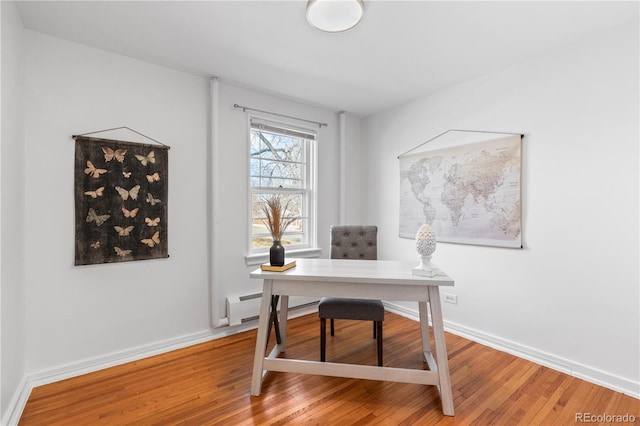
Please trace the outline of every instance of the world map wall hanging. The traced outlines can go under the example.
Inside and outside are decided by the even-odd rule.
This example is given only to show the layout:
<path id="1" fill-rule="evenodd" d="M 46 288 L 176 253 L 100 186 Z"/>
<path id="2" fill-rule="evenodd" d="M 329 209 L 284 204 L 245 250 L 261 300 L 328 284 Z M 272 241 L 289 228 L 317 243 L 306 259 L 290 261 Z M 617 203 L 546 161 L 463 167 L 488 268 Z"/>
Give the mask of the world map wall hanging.
<path id="1" fill-rule="evenodd" d="M 522 134 L 502 134 L 456 130 L 450 130 L 429 141 L 439 138 L 448 141 L 429 146 L 433 149 L 412 153 L 417 147 L 398 157 L 400 161 L 400 202 L 399 237 L 414 238 L 421 224 L 429 224 L 436 234 L 437 241 L 514 248 L 522 248 L 521 145 Z"/>
<path id="2" fill-rule="evenodd" d="M 168 146 L 162 146 L 83 136 L 75 136 L 75 161 L 74 170 L 75 192 L 75 265 L 84 265 L 163 258 L 168 258 L 168 216 Z"/>

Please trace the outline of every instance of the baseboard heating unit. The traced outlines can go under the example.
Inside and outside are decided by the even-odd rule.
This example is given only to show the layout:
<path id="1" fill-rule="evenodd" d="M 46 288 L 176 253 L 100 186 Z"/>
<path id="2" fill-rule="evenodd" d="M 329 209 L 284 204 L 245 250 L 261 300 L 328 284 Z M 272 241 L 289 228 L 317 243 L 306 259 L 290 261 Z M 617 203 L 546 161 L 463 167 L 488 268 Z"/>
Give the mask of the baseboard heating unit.
<path id="1" fill-rule="evenodd" d="M 226 307 L 230 326 L 239 325 L 246 322 L 258 319 L 259 315 L 262 293 L 231 296 L 226 297 Z M 291 296 L 289 299 L 289 312 L 316 304 L 319 298 L 297 296 Z"/>

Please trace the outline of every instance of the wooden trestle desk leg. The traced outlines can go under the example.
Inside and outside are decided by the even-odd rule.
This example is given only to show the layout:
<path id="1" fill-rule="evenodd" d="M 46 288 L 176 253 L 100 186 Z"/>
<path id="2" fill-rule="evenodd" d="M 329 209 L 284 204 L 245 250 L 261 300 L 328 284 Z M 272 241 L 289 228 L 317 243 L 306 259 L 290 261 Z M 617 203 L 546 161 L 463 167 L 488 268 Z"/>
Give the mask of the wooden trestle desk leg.
<path id="1" fill-rule="evenodd" d="M 429 300 L 437 361 L 437 367 L 440 384 L 439 388 L 443 412 L 445 415 L 454 416 L 454 408 L 452 394 L 445 337 L 444 334 L 442 313 L 439 294 L 439 286 L 429 286 L 428 290 L 429 294 Z"/>
<path id="2" fill-rule="evenodd" d="M 272 290 L 273 283 L 272 280 L 264 280 L 259 322 L 256 343 L 253 369 L 251 387 L 251 396 L 260 396 L 263 377 L 263 364 L 265 356 L 267 336 L 267 332 L 269 327 L 269 323 L 271 319 L 270 315 Z"/>
<path id="3" fill-rule="evenodd" d="M 288 316 L 288 307 L 289 295 L 280 295 L 280 314 L 279 319 L 280 339 L 279 344 L 280 352 L 284 352 L 286 347 L 287 318 Z"/>
<path id="4" fill-rule="evenodd" d="M 422 348 L 424 359 L 428 364 L 431 371 L 437 371 L 437 365 L 433 356 L 431 348 L 430 336 L 428 320 L 428 310 L 426 301 L 421 301 L 418 303 L 419 309 L 419 313 L 421 336 Z"/>

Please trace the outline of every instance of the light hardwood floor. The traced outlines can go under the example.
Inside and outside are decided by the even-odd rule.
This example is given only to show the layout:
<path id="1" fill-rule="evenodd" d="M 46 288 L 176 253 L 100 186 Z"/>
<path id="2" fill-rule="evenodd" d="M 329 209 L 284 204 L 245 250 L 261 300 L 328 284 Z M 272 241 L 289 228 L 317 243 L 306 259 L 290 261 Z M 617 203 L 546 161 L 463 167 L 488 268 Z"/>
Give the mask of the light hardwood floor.
<path id="1" fill-rule="evenodd" d="M 576 423 L 577 413 L 635 416 L 636 424 L 640 424 L 640 400 L 627 396 L 447 333 L 446 337 L 456 415 L 452 417 L 443 416 L 436 387 L 430 386 L 283 373 L 270 373 L 264 382 L 261 397 L 250 397 L 250 386 L 256 331 L 250 331 L 43 386 L 33 389 L 19 425 L 174 425 L 267 425 L 303 424 L 314 425 L 447 425 L 451 424 L 504 425 L 566 425 Z M 371 323 L 337 320 L 336 337 L 327 337 L 327 361 L 377 365 L 375 340 L 371 338 Z M 421 358 L 418 323 L 388 312 L 384 324 L 384 365 L 427 369 Z M 314 360 L 319 359 L 319 321 L 316 314 L 290 320 L 286 356 Z"/>

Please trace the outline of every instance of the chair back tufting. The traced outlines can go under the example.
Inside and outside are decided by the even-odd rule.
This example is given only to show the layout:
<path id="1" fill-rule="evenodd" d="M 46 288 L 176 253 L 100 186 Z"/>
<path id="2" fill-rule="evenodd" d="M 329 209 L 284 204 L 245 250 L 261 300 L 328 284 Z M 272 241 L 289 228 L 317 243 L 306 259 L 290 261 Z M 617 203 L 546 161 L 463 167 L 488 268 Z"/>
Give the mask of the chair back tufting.
<path id="1" fill-rule="evenodd" d="M 377 226 L 345 225 L 336 225 L 331 227 L 331 259 L 356 259 L 377 260 Z"/>

